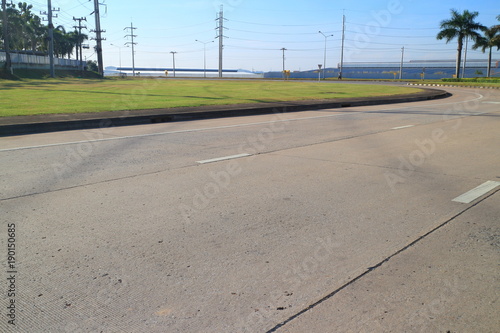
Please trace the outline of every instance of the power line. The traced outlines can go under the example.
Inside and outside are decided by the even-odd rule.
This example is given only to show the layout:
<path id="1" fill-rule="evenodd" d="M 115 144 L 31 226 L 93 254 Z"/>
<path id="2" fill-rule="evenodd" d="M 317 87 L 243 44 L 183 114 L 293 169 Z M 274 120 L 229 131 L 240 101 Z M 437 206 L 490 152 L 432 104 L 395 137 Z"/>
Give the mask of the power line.
<path id="1" fill-rule="evenodd" d="M 250 42 L 269 43 L 282 43 L 285 41 L 283 40 L 276 41 L 264 40 L 257 40 L 251 39 L 237 38 L 231 37 L 230 40 L 238 40 Z M 306 40 L 299 41 L 295 40 L 293 41 L 286 41 L 286 43 L 304 44 L 305 43 L 309 44 L 314 43 L 323 43 L 323 41 L 319 40 L 314 41 Z M 342 39 L 333 39 L 333 41 L 339 41 Z"/>
<path id="2" fill-rule="evenodd" d="M 434 35 L 428 36 L 430 35 L 422 36 L 418 36 L 400 35 L 394 36 L 396 35 L 389 35 L 377 34 L 373 34 L 373 36 L 381 37 L 398 38 L 433 38 L 436 36 Z M 346 32 L 358 34 L 361 31 L 358 31 L 346 30 Z M 370 35 L 372 34 L 367 34 Z"/>
<path id="3" fill-rule="evenodd" d="M 231 28 L 230 30 L 232 31 L 250 33 L 260 34 L 279 35 L 294 35 L 292 36 L 299 35 L 316 35 L 317 33 L 310 32 L 304 33 L 305 32 L 291 33 L 289 32 L 285 33 L 269 32 L 251 31 L 247 30 L 235 29 Z M 336 32 L 337 33 L 341 31 L 342 30 L 338 30 L 334 31 L 325 31 L 325 33 L 332 33 Z"/>
<path id="4" fill-rule="evenodd" d="M 308 25 L 282 24 L 273 24 L 250 22 L 234 20 L 230 20 L 231 22 L 235 22 L 239 23 L 255 25 L 264 26 L 286 27 L 316 27 L 321 26 L 330 25 L 333 23 L 331 22 L 326 23 L 320 24 L 321 23 Z"/>
<path id="5" fill-rule="evenodd" d="M 386 27 L 378 25 L 377 27 L 382 29 L 401 30 L 413 30 L 411 31 L 418 30 L 437 30 L 440 28 L 410 28 L 392 27 Z M 373 25 L 363 24 L 356 23 L 352 22 L 346 22 L 353 25 L 369 27 L 373 27 Z"/>

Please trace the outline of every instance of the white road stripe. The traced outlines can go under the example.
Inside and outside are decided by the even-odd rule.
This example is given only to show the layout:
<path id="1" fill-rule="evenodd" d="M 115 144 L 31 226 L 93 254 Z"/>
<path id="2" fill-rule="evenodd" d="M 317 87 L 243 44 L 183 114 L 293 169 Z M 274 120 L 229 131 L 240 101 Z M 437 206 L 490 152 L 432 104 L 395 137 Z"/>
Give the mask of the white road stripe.
<path id="1" fill-rule="evenodd" d="M 500 102 L 486 101 L 481 103 L 485 104 L 500 104 Z"/>
<path id="2" fill-rule="evenodd" d="M 473 201 L 483 195 L 491 191 L 497 187 L 500 186 L 500 182 L 496 181 L 488 181 L 471 190 L 459 196 L 452 200 L 452 201 L 462 203 L 469 203 Z"/>
<path id="3" fill-rule="evenodd" d="M 245 153 L 241 154 L 240 154 L 228 156 L 217 158 L 199 161 L 196 163 L 203 164 L 215 162 L 227 160 L 234 159 L 238 158 L 251 156 L 251 154 Z"/>
<path id="4" fill-rule="evenodd" d="M 407 125 L 403 126 L 391 128 L 392 130 L 396 130 L 401 129 L 413 127 L 415 125 Z"/>

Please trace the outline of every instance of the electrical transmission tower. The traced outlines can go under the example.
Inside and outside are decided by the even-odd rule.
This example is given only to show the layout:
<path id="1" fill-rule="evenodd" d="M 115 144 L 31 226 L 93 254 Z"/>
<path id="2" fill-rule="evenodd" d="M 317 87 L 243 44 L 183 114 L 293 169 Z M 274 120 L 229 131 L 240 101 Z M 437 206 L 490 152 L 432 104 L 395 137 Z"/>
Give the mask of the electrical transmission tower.
<path id="1" fill-rule="evenodd" d="M 86 21 L 86 17 L 78 18 L 73 17 L 73 21 L 78 21 L 78 26 L 72 26 L 76 29 L 78 29 L 77 49 L 76 53 L 77 57 L 77 60 L 80 60 L 80 70 L 83 70 L 83 66 L 82 47 L 82 42 L 83 42 L 81 30 L 87 28 L 86 26 L 82 26 L 82 21 Z"/>
<path id="2" fill-rule="evenodd" d="M 106 39 L 101 37 L 101 33 L 105 33 L 107 31 L 101 29 L 100 23 L 99 0 L 94 0 L 94 12 L 90 14 L 95 14 L 95 23 L 96 29 L 90 31 L 96 33 L 96 37 L 93 39 L 96 40 L 96 45 L 95 49 L 97 54 L 98 62 L 98 71 L 99 75 L 103 76 L 104 74 L 103 62 L 102 51 L 102 40 Z"/>
<path id="3" fill-rule="evenodd" d="M 134 24 L 131 23 L 130 27 L 125 27 L 124 30 L 126 30 L 130 29 L 130 34 L 125 36 L 125 38 L 130 37 L 131 37 L 131 42 L 126 42 L 125 45 L 130 44 L 131 44 L 132 54 L 132 61 L 133 75 L 135 78 L 135 55 L 134 46 L 138 44 L 134 42 L 134 38 L 138 36 L 136 35 L 134 35 L 134 30 L 138 29 L 132 25 Z"/>
<path id="4" fill-rule="evenodd" d="M 224 33 L 223 35 L 224 29 L 224 24 L 223 5 L 222 6 L 221 4 L 219 13 L 217 18 L 218 24 L 217 28 L 216 28 L 218 31 L 218 35 L 219 36 L 215 37 L 219 39 L 219 75 L 220 79 L 222 77 L 223 63 L 223 38 L 225 38 Z"/>

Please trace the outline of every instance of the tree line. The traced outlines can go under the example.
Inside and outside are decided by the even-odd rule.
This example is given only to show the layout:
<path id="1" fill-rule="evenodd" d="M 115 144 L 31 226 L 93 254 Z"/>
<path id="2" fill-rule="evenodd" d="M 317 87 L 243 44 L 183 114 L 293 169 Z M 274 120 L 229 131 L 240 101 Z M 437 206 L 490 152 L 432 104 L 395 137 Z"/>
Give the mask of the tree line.
<path id="1" fill-rule="evenodd" d="M 9 49 L 14 52 L 21 51 L 24 53 L 37 53 L 41 52 L 47 55 L 49 41 L 48 30 L 48 26 L 43 24 L 41 18 L 32 12 L 33 6 L 23 2 L 16 4 L 6 4 L 7 29 L 9 38 Z M 59 25 L 53 29 L 54 45 L 54 55 L 61 58 L 70 57 L 76 47 L 87 40 L 88 36 L 84 34 L 79 34 L 77 30 L 67 32 L 63 26 Z M 5 49 L 4 28 L 3 10 L 0 16 L 0 49 Z"/>

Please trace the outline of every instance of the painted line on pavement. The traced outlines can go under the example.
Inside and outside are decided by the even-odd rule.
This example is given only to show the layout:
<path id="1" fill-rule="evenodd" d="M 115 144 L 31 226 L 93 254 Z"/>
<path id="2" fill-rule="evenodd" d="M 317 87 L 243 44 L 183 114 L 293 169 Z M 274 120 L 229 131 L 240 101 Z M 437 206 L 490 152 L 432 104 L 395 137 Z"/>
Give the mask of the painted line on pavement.
<path id="1" fill-rule="evenodd" d="M 500 104 L 500 102 L 486 101 L 481 103 L 485 104 Z"/>
<path id="2" fill-rule="evenodd" d="M 396 130 L 400 129 L 409 128 L 414 126 L 416 125 L 404 125 L 406 126 L 402 126 L 391 128 L 392 130 Z"/>
<path id="3" fill-rule="evenodd" d="M 215 162 L 227 160 L 234 159 L 251 156 L 252 155 L 247 153 L 243 153 L 241 154 L 240 154 L 228 156 L 217 158 L 199 161 L 196 163 L 203 164 Z"/>
<path id="4" fill-rule="evenodd" d="M 497 187 L 500 186 L 500 182 L 496 181 L 488 181 L 467 192 L 459 196 L 452 200 L 452 201 L 461 203 L 465 203 L 467 204 L 471 202 L 485 194 L 491 191 Z"/>

